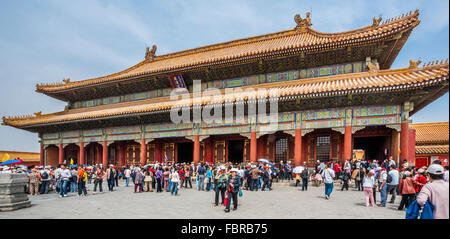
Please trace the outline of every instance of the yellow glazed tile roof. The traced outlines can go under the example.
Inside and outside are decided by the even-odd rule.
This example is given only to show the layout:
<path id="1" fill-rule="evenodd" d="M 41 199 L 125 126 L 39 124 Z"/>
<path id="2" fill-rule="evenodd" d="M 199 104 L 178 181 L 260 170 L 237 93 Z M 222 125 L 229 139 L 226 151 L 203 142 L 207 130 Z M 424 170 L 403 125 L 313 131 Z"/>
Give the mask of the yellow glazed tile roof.
<path id="1" fill-rule="evenodd" d="M 416 143 L 417 145 L 424 144 L 436 144 L 449 143 L 449 122 L 439 122 L 437 123 L 429 123 L 413 124 L 409 125 L 416 130 Z"/>
<path id="2" fill-rule="evenodd" d="M 420 146 L 416 146 L 415 151 L 415 152 L 417 155 L 426 154 L 448 154 L 449 152 L 449 145 L 422 145 Z"/>
<path id="3" fill-rule="evenodd" d="M 171 101 L 169 97 L 163 97 L 135 102 L 123 103 L 71 110 L 44 115 L 38 114 L 34 116 L 12 117 L 3 117 L 3 124 L 18 127 L 60 122 L 81 120 L 142 113 L 165 110 L 169 110 L 174 106 L 187 106 L 204 105 L 214 103 L 233 102 L 237 102 L 245 100 L 262 99 L 266 98 L 276 90 L 278 90 L 278 97 L 285 97 L 296 96 L 313 98 L 311 97 L 331 96 L 339 94 L 355 93 L 370 92 L 377 90 L 388 91 L 402 90 L 412 87 L 421 87 L 436 84 L 442 81 L 448 80 L 449 66 L 448 61 L 429 63 L 419 68 L 406 68 L 391 70 L 372 71 L 323 77 L 262 84 L 254 86 L 241 87 L 242 90 L 264 88 L 268 90 L 268 94 L 262 94 L 258 95 L 257 92 L 234 93 L 220 99 L 211 99 L 198 97 L 198 95 L 191 94 L 192 100 Z"/>
<path id="4" fill-rule="evenodd" d="M 297 28 L 290 30 L 242 39 L 212 45 L 159 56 L 155 56 L 154 60 L 145 60 L 123 71 L 101 77 L 79 81 L 49 84 L 40 84 L 36 85 L 36 91 L 44 93 L 48 93 L 71 89 L 128 78 L 175 71 L 210 65 L 221 65 L 236 61 L 247 60 L 253 58 L 258 58 L 284 52 L 295 51 L 316 51 L 322 49 L 330 49 L 370 42 L 389 37 L 409 29 L 415 28 L 419 23 L 418 17 L 419 13 L 417 9 L 414 13 L 410 13 L 394 19 L 389 19 L 379 23 L 375 23 L 371 26 L 349 31 L 337 33 L 325 33 L 319 32 L 308 27 L 305 31 Z"/>

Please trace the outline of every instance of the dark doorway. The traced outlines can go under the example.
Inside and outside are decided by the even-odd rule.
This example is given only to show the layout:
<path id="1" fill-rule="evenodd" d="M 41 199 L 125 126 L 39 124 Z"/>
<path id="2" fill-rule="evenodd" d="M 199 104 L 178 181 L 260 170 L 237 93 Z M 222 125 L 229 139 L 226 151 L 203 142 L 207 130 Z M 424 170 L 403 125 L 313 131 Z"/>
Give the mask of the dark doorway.
<path id="1" fill-rule="evenodd" d="M 360 149 L 365 151 L 365 159 L 368 160 L 384 160 L 385 156 L 385 150 L 384 146 L 387 138 L 386 136 L 377 136 L 375 137 L 355 137 L 354 140 L 354 144 L 353 149 Z"/>
<path id="2" fill-rule="evenodd" d="M 191 163 L 193 160 L 193 143 L 178 143 L 177 146 L 177 162 L 180 163 Z"/>
<path id="3" fill-rule="evenodd" d="M 243 157 L 244 141 L 242 140 L 232 140 L 228 142 L 228 161 L 234 163 L 242 163 L 243 161 Z"/>

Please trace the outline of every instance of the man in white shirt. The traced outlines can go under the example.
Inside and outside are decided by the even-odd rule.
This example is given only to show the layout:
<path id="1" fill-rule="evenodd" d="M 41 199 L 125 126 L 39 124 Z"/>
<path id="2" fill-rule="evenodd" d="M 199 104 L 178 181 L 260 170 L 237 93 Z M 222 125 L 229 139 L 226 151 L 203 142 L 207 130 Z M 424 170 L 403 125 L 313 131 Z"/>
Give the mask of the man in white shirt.
<path id="1" fill-rule="evenodd" d="M 334 170 L 328 167 L 330 164 L 324 167 L 326 168 L 322 171 L 322 177 L 324 178 L 325 190 L 325 199 L 330 199 L 330 196 L 334 186 L 334 180 L 335 174 Z"/>
<path id="2" fill-rule="evenodd" d="M 41 169 L 40 172 L 42 185 L 41 186 L 40 194 L 47 194 L 48 192 L 49 187 L 51 178 L 50 173 L 49 166 L 45 166 L 45 168 Z"/>
<path id="3" fill-rule="evenodd" d="M 380 194 L 381 202 L 379 206 L 381 207 L 385 207 L 386 206 L 387 196 L 387 174 L 385 169 L 384 168 L 382 169 L 380 167 L 376 169 L 379 171 L 381 170 L 379 178 L 379 190 Z"/>
<path id="4" fill-rule="evenodd" d="M 69 180 L 72 176 L 71 171 L 64 165 L 61 166 L 60 176 L 61 180 L 60 185 L 60 196 L 58 197 L 62 197 L 67 196 L 67 185 Z"/>
<path id="5" fill-rule="evenodd" d="M 126 187 L 128 187 L 130 178 L 131 176 L 131 171 L 128 167 L 124 172 L 124 176 L 126 180 Z"/>

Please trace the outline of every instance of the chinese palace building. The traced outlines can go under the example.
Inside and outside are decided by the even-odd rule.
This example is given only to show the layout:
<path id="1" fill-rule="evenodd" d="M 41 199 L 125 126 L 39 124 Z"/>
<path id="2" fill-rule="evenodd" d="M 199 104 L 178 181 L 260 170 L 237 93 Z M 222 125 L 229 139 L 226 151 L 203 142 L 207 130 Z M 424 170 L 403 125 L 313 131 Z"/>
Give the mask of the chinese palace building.
<path id="1" fill-rule="evenodd" d="M 391 156 L 398 161 L 405 159 L 414 165 L 415 153 L 415 134 L 409 117 L 448 91 L 449 69 L 448 61 L 437 61 L 421 65 L 421 61 L 410 60 L 408 68 L 389 69 L 416 26 L 420 23 L 418 10 L 385 21 L 380 18 L 368 19 L 370 25 L 356 30 L 334 33 L 323 33 L 313 29 L 309 12 L 304 19 L 299 15 L 294 16 L 293 29 L 221 43 L 163 55 L 156 55 L 156 46 L 147 50 L 144 60 L 125 70 L 102 77 L 78 81 L 64 79 L 62 83 L 36 85 L 36 91 L 66 102 L 67 106 L 63 111 L 49 114 L 35 113 L 29 116 L 3 117 L 3 124 L 40 134 L 40 163 L 53 165 L 73 160 L 79 164 L 107 164 L 124 165 L 160 162 L 255 162 L 262 157 L 276 162 L 291 161 L 297 165 L 312 164 L 317 161 L 342 161 L 352 158 L 353 150 L 364 150 L 367 159 L 384 159 Z M 251 121 L 171 123 L 169 110 L 177 103 L 169 98 L 173 89 L 187 89 L 192 100 L 185 103 L 191 111 L 204 107 L 212 101 L 200 99 L 193 91 L 193 81 L 201 78 L 201 89 L 216 88 L 223 92 L 229 88 L 278 89 L 278 125 L 273 131 L 266 131 L 264 116 Z M 213 103 L 218 106 L 233 103 L 247 105 L 253 102 L 268 99 L 268 94 L 233 94 Z"/>
<path id="2" fill-rule="evenodd" d="M 415 136 L 416 146 L 415 148 L 416 156 L 415 167 L 429 166 L 432 162 L 436 160 L 440 160 L 443 165 L 449 165 L 449 122 L 437 122 L 435 123 L 429 123 L 411 124 L 411 127 L 415 129 L 416 133 Z"/>

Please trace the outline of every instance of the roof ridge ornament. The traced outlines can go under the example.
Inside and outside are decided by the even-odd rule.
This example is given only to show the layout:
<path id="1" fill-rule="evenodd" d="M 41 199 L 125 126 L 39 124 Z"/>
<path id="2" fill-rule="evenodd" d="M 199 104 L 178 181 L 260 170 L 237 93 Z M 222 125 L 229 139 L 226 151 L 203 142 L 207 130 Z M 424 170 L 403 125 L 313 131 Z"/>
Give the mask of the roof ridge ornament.
<path id="1" fill-rule="evenodd" d="M 63 80 L 63 82 L 66 84 L 70 83 L 70 77 L 66 79 L 65 77 Z"/>
<path id="2" fill-rule="evenodd" d="M 423 61 L 419 58 L 417 61 L 409 60 L 409 69 L 414 69 L 418 68 L 418 67 L 422 62 Z"/>
<path id="3" fill-rule="evenodd" d="M 300 14 L 296 14 L 294 17 L 294 21 L 295 21 L 297 25 L 295 28 L 301 32 L 306 32 L 306 30 L 310 28 L 312 25 L 310 16 L 310 12 L 306 12 L 306 17 L 304 18 L 302 18 Z"/>
<path id="4" fill-rule="evenodd" d="M 378 16 L 380 17 L 378 18 L 373 17 L 373 22 L 372 27 L 376 27 L 380 25 L 380 23 L 382 20 L 382 16 Z"/>
<path id="5" fill-rule="evenodd" d="M 155 45 L 153 45 L 151 51 L 149 47 L 146 48 L 145 60 L 148 61 L 153 61 L 155 59 L 156 55 L 157 46 Z"/>

